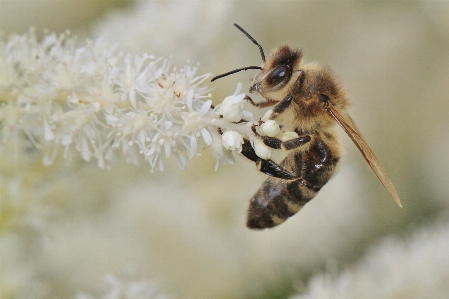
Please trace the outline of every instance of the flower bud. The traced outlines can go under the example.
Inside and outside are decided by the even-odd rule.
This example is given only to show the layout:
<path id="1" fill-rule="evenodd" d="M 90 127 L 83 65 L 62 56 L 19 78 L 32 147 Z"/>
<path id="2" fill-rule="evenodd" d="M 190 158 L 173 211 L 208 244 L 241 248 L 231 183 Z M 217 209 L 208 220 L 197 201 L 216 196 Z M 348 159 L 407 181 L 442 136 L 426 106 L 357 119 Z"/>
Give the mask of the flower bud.
<path id="1" fill-rule="evenodd" d="M 264 159 L 271 159 L 272 149 L 270 148 L 266 145 L 260 140 L 255 140 L 253 145 L 254 147 L 255 152 L 258 157 Z"/>
<path id="2" fill-rule="evenodd" d="M 243 115 L 243 108 L 244 104 L 243 101 L 245 94 L 237 94 L 240 88 L 241 88 L 241 84 L 239 84 L 236 91 L 233 96 L 226 97 L 216 110 L 219 114 L 223 115 L 223 118 L 231 122 L 238 122 L 242 119 Z"/>
<path id="3" fill-rule="evenodd" d="M 242 119 L 243 113 L 242 108 L 240 103 L 231 103 L 227 105 L 224 104 L 223 109 L 223 117 L 227 120 L 231 122 L 238 122 Z"/>
<path id="4" fill-rule="evenodd" d="M 241 153 L 243 141 L 243 136 L 239 133 L 235 131 L 226 131 L 222 136 L 222 143 L 225 148 L 229 150 L 236 150 Z"/>
<path id="5" fill-rule="evenodd" d="M 263 134 L 267 136 L 272 137 L 276 136 L 280 131 L 280 129 L 279 125 L 276 121 L 272 120 L 268 120 L 262 124 L 261 127 Z"/>

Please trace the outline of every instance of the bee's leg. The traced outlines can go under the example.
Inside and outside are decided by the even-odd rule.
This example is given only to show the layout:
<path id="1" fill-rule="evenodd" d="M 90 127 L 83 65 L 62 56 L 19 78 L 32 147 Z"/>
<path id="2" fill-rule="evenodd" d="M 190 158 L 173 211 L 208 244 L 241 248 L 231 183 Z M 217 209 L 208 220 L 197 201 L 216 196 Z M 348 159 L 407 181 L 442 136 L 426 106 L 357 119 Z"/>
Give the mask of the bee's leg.
<path id="1" fill-rule="evenodd" d="M 260 108 L 268 107 L 276 104 L 276 105 L 272 110 L 272 112 L 268 119 L 273 119 L 277 116 L 285 111 L 290 105 L 292 101 L 293 97 L 290 93 L 281 102 L 277 101 L 267 98 L 266 97 L 266 102 L 255 103 L 249 96 L 245 96 L 245 100 L 249 101 L 252 105 L 257 107 Z"/>
<path id="2" fill-rule="evenodd" d="M 256 125 L 253 124 L 251 128 L 251 129 L 257 138 L 262 139 L 265 145 L 266 145 L 271 148 L 276 149 L 290 150 L 301 146 L 311 141 L 311 137 L 308 135 L 298 137 L 290 140 L 284 141 L 281 140 L 275 137 L 263 136 L 259 134 L 256 130 Z"/>
<path id="3" fill-rule="evenodd" d="M 297 148 L 310 142 L 311 141 L 311 137 L 310 135 L 306 135 L 282 142 L 281 148 L 284 150 L 291 150 Z"/>
<path id="4" fill-rule="evenodd" d="M 256 162 L 260 159 L 255 152 L 255 151 L 251 144 L 250 140 L 244 138 L 244 142 L 242 145 L 242 149 L 241 154 L 242 154 L 247 158 L 252 161 L 258 163 Z"/>
<path id="5" fill-rule="evenodd" d="M 273 149 L 281 149 L 282 147 L 282 141 L 279 139 L 274 137 L 262 136 L 256 133 L 256 136 L 262 140 L 264 144 Z"/>
<path id="6" fill-rule="evenodd" d="M 249 140 L 244 138 L 244 142 L 242 145 L 242 154 L 251 161 L 255 162 L 258 170 L 269 176 L 287 180 L 293 180 L 299 178 L 293 174 L 286 170 L 275 162 L 270 159 L 267 160 L 259 158 L 256 153 Z"/>
<path id="7" fill-rule="evenodd" d="M 292 101 L 293 97 L 291 94 L 288 94 L 285 98 L 274 107 L 271 114 L 271 115 L 267 118 L 271 120 L 273 119 L 285 111 L 290 105 Z"/>
<path id="8" fill-rule="evenodd" d="M 286 170 L 281 166 L 277 164 L 271 160 L 265 160 L 261 159 L 255 163 L 257 164 L 258 170 L 270 176 L 287 180 L 292 180 L 300 178 Z M 291 150 L 297 148 L 310 142 L 311 140 L 311 136 L 307 135 L 283 142 L 277 138 L 265 136 L 260 136 L 264 142 L 264 144 L 272 148 L 276 149 Z"/>
<path id="9" fill-rule="evenodd" d="M 265 99 L 267 100 L 264 102 L 255 103 L 250 97 L 246 95 L 244 99 L 248 101 L 254 106 L 259 108 L 263 108 L 271 106 L 276 104 L 280 102 L 269 99 Z"/>
<path id="10" fill-rule="evenodd" d="M 274 137 L 262 136 L 258 135 L 258 137 L 259 137 L 263 140 L 264 144 L 271 148 L 276 149 L 291 150 L 297 148 L 310 142 L 312 138 L 308 135 L 303 136 L 299 137 L 289 140 L 285 141 L 281 141 L 280 139 Z"/>
<path id="11" fill-rule="evenodd" d="M 256 162 L 256 166 L 259 171 L 269 176 L 281 179 L 288 180 L 294 180 L 299 178 L 299 177 L 285 169 L 281 166 L 275 162 L 270 159 L 266 160 L 262 159 L 258 158 L 260 159 Z"/>

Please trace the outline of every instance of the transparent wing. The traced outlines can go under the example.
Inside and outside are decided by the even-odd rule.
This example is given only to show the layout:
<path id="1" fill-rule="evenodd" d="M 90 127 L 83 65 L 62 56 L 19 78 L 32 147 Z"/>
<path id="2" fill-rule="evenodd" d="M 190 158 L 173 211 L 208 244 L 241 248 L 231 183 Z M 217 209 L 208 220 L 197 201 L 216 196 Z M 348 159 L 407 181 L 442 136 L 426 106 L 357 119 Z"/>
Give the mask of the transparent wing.
<path id="1" fill-rule="evenodd" d="M 328 113 L 332 116 L 348 135 L 360 151 L 367 162 L 378 178 L 390 194 L 396 203 L 402 208 L 401 202 L 393 184 L 386 174 L 386 172 L 378 159 L 361 134 L 357 127 L 349 115 L 344 115 L 340 114 L 336 108 L 330 106 L 326 108 Z"/>

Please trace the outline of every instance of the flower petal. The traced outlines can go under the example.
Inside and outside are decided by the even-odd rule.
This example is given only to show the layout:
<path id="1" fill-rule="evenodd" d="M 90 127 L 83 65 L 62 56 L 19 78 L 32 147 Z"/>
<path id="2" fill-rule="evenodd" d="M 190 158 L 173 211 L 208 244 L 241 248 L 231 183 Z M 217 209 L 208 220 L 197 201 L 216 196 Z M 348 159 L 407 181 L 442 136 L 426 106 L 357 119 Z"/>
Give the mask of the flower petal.
<path id="1" fill-rule="evenodd" d="M 200 113 L 201 116 L 205 115 L 210 108 L 212 103 L 212 100 L 208 100 L 205 102 L 204 103 L 201 108 Z"/>
<path id="2" fill-rule="evenodd" d="M 169 142 L 167 141 L 165 141 L 163 145 L 164 145 L 165 154 L 166 158 L 169 158 L 171 153 L 171 146 Z"/>
<path id="3" fill-rule="evenodd" d="M 250 122 L 254 122 L 254 117 L 252 112 L 251 114 L 251 112 L 247 110 L 244 110 L 242 111 L 243 115 L 243 119 L 244 117 L 246 121 L 247 120 Z"/>
<path id="4" fill-rule="evenodd" d="M 165 114 L 169 120 L 173 123 L 177 124 L 181 124 L 183 123 L 179 121 L 174 118 L 168 109 L 165 109 Z"/>
<path id="5" fill-rule="evenodd" d="M 191 158 L 195 155 L 197 148 L 197 141 L 195 136 L 193 135 L 191 135 L 190 142 L 190 158 Z"/>
<path id="6" fill-rule="evenodd" d="M 129 93 L 129 99 L 133 108 L 136 108 L 136 93 L 134 89 L 132 89 Z"/>
<path id="7" fill-rule="evenodd" d="M 193 112 L 192 103 L 193 99 L 193 95 L 194 91 L 193 89 L 190 89 L 187 95 L 186 101 L 188 109 L 189 109 L 189 111 Z"/>
<path id="8" fill-rule="evenodd" d="M 174 124 L 170 121 L 165 121 L 162 126 L 162 128 L 165 130 L 167 130 Z"/>
<path id="9" fill-rule="evenodd" d="M 242 87 L 242 83 L 240 82 L 238 82 L 236 89 L 234 93 L 234 95 L 236 95 L 241 91 Z"/>
<path id="10" fill-rule="evenodd" d="M 53 131 L 50 126 L 46 119 L 45 121 L 44 119 L 44 139 L 48 141 L 48 140 L 52 140 L 54 139 L 54 135 Z"/>
<path id="11" fill-rule="evenodd" d="M 210 145 L 212 142 L 212 137 L 208 131 L 204 128 L 202 128 L 201 131 L 201 133 L 205 143 L 208 145 Z"/>

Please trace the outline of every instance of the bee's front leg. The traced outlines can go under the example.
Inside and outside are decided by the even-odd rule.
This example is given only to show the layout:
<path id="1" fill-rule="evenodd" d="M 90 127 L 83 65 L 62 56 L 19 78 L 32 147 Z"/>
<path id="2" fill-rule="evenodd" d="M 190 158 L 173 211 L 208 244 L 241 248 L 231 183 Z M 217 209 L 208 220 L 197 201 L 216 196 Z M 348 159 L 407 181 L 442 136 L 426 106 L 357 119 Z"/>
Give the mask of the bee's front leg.
<path id="1" fill-rule="evenodd" d="M 255 103 L 252 99 L 252 98 L 247 95 L 243 98 L 252 104 L 254 106 L 258 108 L 263 108 L 275 105 L 275 104 L 280 102 L 273 100 L 266 98 L 266 101 L 264 102 Z"/>
<path id="2" fill-rule="evenodd" d="M 292 102 L 293 96 L 290 94 L 289 94 L 280 102 L 272 109 L 272 113 L 268 116 L 268 119 L 272 120 L 273 119 L 282 113 L 289 107 Z"/>
<path id="3" fill-rule="evenodd" d="M 249 101 L 252 105 L 259 108 L 263 108 L 271 106 L 276 104 L 276 105 L 272 110 L 271 116 L 270 114 L 268 118 L 269 119 L 273 119 L 286 110 L 290 105 L 292 101 L 293 97 L 290 93 L 281 102 L 267 98 L 265 102 L 255 103 L 249 96 L 245 96 L 245 100 Z"/>

